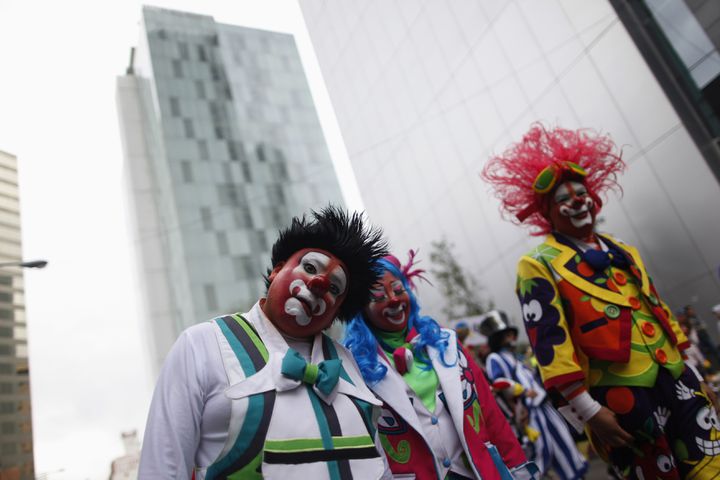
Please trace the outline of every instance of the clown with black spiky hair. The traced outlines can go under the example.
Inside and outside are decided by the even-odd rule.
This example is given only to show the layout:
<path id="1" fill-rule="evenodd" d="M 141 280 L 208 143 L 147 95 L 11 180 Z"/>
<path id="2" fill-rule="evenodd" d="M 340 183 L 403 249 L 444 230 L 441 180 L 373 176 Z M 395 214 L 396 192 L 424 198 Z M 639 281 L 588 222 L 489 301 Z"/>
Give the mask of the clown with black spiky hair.
<path id="1" fill-rule="evenodd" d="M 186 329 L 168 354 L 156 387 L 145 433 L 138 478 L 203 480 L 234 478 L 373 479 L 386 478 L 389 473 L 374 440 L 380 403 L 366 386 L 350 352 L 322 332 L 336 319 L 350 320 L 369 299 L 371 287 L 379 277 L 374 263 L 388 253 L 380 231 L 368 227 L 359 214 L 350 215 L 334 207 L 312 213 L 312 218 L 294 218 L 290 227 L 282 231 L 272 249 L 271 268 L 266 276 L 267 292 L 247 313 L 227 315 Z"/>
<path id="2" fill-rule="evenodd" d="M 541 244 L 519 259 L 516 291 L 521 304 L 524 324 L 546 388 L 565 400 L 560 410 L 576 428 L 586 427 L 596 450 L 625 478 L 687 478 L 706 479 L 720 477 L 720 433 L 717 416 L 701 384 L 701 377 L 684 363 L 682 352 L 689 344 L 667 305 L 660 299 L 637 249 L 606 234 L 596 232 L 596 218 L 602 206 L 601 194 L 612 188 L 619 188 L 615 178 L 626 166 L 611 139 L 588 130 L 547 129 L 536 123 L 522 140 L 487 163 L 481 176 L 493 186 L 503 214 L 518 223 L 534 227 L 533 235 L 547 235 Z"/>

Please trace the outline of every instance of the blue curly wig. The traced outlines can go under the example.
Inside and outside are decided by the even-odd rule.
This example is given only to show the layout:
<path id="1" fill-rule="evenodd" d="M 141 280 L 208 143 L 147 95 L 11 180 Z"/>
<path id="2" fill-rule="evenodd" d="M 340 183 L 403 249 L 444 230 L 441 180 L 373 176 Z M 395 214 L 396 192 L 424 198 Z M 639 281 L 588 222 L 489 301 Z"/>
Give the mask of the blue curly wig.
<path id="1" fill-rule="evenodd" d="M 455 362 L 449 363 L 445 360 L 445 352 L 448 346 L 450 334 L 442 330 L 435 320 L 428 316 L 420 316 L 420 307 L 412 290 L 408 279 L 396 265 L 384 258 L 376 262 L 382 276 L 386 270 L 400 280 L 410 299 L 410 307 L 407 327 L 408 331 L 414 327 L 420 336 L 413 346 L 413 355 L 427 365 L 422 368 L 428 369 L 432 368 L 424 348 L 430 346 L 438 350 L 441 354 L 441 361 L 448 367 L 454 366 Z M 377 354 L 378 343 L 361 311 L 348 324 L 343 344 L 352 352 L 364 379 L 369 385 L 374 385 L 383 379 L 387 372 L 387 367 L 380 362 Z"/>

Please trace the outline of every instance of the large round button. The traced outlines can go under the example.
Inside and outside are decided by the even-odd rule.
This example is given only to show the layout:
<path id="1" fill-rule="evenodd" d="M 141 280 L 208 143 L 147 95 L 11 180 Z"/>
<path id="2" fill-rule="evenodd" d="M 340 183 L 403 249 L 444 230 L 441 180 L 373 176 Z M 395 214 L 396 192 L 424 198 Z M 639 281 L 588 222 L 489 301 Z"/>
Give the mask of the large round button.
<path id="1" fill-rule="evenodd" d="M 649 322 L 645 322 L 642 326 L 642 332 L 646 335 L 650 337 L 652 337 L 655 333 L 655 328 L 653 324 Z"/>
<path id="2" fill-rule="evenodd" d="M 613 277 L 615 281 L 616 284 L 621 285 L 621 286 L 626 284 L 627 283 L 627 279 L 625 275 L 621 272 L 618 271 L 614 272 Z"/>
<path id="3" fill-rule="evenodd" d="M 451 460 L 449 458 L 445 458 L 443 461 L 443 466 L 447 468 L 449 468 L 451 465 Z"/>
<path id="4" fill-rule="evenodd" d="M 633 310 L 639 310 L 641 307 L 641 303 L 639 299 L 635 297 L 630 297 L 629 296 L 628 301 L 630 305 Z"/>
<path id="5" fill-rule="evenodd" d="M 431 416 L 431 422 L 434 426 L 435 425 L 438 423 L 438 417 L 434 416 Z"/>
<path id="6" fill-rule="evenodd" d="M 615 319 L 619 317 L 621 312 L 620 308 L 616 305 L 612 304 L 609 304 L 605 306 L 604 311 L 605 315 L 610 319 Z"/>
<path id="7" fill-rule="evenodd" d="M 666 364 L 668 359 L 666 353 L 662 348 L 658 348 L 655 352 L 655 357 L 658 362 L 662 365 Z"/>

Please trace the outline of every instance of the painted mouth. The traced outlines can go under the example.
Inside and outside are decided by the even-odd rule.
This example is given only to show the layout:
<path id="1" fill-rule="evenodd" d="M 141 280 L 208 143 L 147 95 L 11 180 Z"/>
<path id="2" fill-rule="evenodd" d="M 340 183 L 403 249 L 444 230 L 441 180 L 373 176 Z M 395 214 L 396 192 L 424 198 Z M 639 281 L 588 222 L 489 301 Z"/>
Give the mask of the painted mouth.
<path id="1" fill-rule="evenodd" d="M 705 455 L 712 456 L 720 455 L 720 440 L 716 440 L 712 441 L 703 439 L 695 436 L 696 443 L 698 447 Z"/>
<path id="2" fill-rule="evenodd" d="M 383 315 L 391 324 L 398 325 L 402 324 L 405 320 L 405 314 L 406 304 L 403 303 L 395 307 L 390 308 L 390 307 L 383 309 Z"/>

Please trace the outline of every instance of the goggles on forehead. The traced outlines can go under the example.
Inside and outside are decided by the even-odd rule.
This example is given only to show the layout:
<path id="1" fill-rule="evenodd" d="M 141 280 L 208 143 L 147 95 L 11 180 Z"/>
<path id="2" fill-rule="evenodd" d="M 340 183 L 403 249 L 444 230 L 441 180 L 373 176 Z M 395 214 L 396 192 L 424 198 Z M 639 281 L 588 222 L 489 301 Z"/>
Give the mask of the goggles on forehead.
<path id="1" fill-rule="evenodd" d="M 576 163 L 565 161 L 560 164 L 553 164 L 546 167 L 537 175 L 533 183 L 533 190 L 539 194 L 545 194 L 552 190 L 562 176 L 563 171 L 568 171 L 580 177 L 586 177 L 587 173 L 585 169 Z"/>

